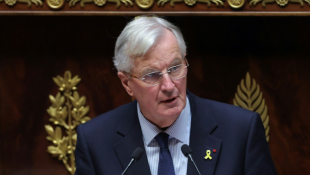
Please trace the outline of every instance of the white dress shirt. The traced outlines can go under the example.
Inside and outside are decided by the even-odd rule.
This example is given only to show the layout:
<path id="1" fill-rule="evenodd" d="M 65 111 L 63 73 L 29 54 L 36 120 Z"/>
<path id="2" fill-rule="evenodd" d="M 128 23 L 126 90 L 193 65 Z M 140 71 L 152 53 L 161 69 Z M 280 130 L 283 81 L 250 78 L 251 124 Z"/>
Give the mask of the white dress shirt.
<path id="1" fill-rule="evenodd" d="M 169 138 L 168 143 L 169 148 L 173 161 L 175 172 L 176 175 L 186 175 L 187 169 L 188 158 L 184 156 L 181 150 L 181 145 L 185 144 L 189 145 L 190 133 L 191 122 L 191 118 L 190 105 L 187 97 L 186 105 L 177 119 L 171 126 L 164 131 L 165 133 L 169 134 Z M 139 120 L 142 131 L 143 139 L 147 157 L 150 169 L 152 175 L 157 175 L 158 170 L 159 156 L 160 152 L 160 148 L 155 138 L 158 133 L 162 132 L 162 130 L 158 128 L 144 117 L 140 110 L 139 103 L 137 106 Z"/>

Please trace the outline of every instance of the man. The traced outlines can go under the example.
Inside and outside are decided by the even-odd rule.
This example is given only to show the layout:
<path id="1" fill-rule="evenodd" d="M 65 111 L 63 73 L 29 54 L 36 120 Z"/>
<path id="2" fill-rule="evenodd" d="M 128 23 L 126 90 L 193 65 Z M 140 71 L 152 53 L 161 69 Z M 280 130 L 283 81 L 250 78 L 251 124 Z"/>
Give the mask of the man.
<path id="1" fill-rule="evenodd" d="M 266 140 L 262 123 L 258 114 L 234 106 L 199 98 L 186 90 L 186 79 L 188 63 L 186 57 L 186 46 L 182 35 L 179 29 L 167 21 L 157 17 L 139 17 L 128 24 L 117 39 L 115 50 L 114 63 L 118 71 L 118 75 L 122 84 L 129 95 L 135 97 L 135 101 L 101 115 L 78 127 L 78 140 L 75 152 L 76 158 L 76 175 L 116 175 L 122 173 L 130 161 L 132 152 L 138 147 L 142 148 L 145 152 L 140 159 L 129 168 L 126 174 L 139 175 L 185 175 L 198 174 L 193 163 L 189 161 L 182 153 L 181 146 L 185 144 L 190 146 L 193 152 L 192 156 L 201 174 L 206 175 L 214 174 L 219 175 L 271 175 L 276 173 Z"/>

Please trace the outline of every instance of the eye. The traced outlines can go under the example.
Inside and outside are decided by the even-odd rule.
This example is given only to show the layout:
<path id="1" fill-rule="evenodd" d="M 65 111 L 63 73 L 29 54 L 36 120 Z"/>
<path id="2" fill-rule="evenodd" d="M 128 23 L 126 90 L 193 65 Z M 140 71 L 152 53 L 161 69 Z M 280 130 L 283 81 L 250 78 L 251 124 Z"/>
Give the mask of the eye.
<path id="1" fill-rule="evenodd" d="M 149 78 L 156 77 L 158 74 L 158 72 L 154 72 L 146 74 L 145 73 L 144 78 Z"/>
<path id="2" fill-rule="evenodd" d="M 147 83 L 151 83 L 155 82 L 160 78 L 161 74 L 161 72 L 154 72 L 146 74 L 141 78 L 143 78 L 143 82 L 144 81 Z"/>
<path id="3" fill-rule="evenodd" d="M 169 72 L 175 72 L 179 69 L 180 65 L 177 65 L 169 68 Z"/>

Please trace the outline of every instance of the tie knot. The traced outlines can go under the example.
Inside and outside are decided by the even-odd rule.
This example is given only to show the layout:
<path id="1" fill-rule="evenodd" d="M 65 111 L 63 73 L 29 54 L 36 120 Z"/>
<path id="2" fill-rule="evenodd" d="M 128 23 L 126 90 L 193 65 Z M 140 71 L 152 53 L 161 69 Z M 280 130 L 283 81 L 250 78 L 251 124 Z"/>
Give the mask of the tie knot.
<path id="1" fill-rule="evenodd" d="M 163 132 L 162 132 L 158 134 L 155 138 L 159 145 L 161 149 L 166 149 L 164 148 L 168 149 L 168 141 L 169 135 Z"/>

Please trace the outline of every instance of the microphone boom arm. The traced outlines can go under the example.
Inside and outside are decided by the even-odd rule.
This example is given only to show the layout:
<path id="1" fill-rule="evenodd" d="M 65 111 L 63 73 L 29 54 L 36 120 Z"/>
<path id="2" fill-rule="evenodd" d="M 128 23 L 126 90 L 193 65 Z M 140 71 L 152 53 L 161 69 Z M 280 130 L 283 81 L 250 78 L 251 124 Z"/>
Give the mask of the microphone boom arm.
<path id="1" fill-rule="evenodd" d="M 130 162 L 124 171 L 121 175 L 124 175 L 127 170 L 135 160 L 133 157 Z"/>
<path id="2" fill-rule="evenodd" d="M 199 175 L 201 175 L 200 172 L 197 167 L 191 155 L 192 154 L 188 154 L 188 155 L 193 163 Z"/>

